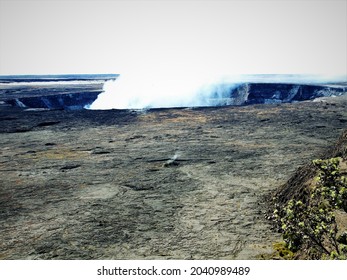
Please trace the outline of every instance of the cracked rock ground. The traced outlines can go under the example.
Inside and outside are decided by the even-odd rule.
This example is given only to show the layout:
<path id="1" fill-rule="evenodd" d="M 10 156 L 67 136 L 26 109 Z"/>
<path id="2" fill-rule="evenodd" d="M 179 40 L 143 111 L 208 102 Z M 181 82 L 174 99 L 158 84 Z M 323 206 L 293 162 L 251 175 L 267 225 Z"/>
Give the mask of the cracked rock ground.
<path id="1" fill-rule="evenodd" d="M 167 109 L 144 111 L 90 111 L 86 110 L 72 111 L 51 110 L 45 111 L 27 111 L 6 106 L 0 107 L 0 178 L 0 259 L 255 259 L 259 254 L 271 252 L 273 243 L 280 239 L 280 235 L 273 230 L 265 217 L 268 195 L 286 181 L 297 168 L 322 154 L 328 148 L 333 145 L 347 124 L 347 97 L 343 96 L 312 102 L 304 102 L 289 104 L 187 109 Z"/>

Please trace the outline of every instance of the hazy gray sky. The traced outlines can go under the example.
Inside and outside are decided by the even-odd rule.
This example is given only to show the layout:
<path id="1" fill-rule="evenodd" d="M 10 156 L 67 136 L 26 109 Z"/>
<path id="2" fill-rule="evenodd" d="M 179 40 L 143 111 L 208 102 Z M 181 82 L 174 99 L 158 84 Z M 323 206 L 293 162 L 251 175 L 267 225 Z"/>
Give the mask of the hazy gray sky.
<path id="1" fill-rule="evenodd" d="M 149 71 L 163 68 L 175 72 L 181 69 L 193 71 L 205 69 L 218 72 L 235 74 L 250 73 L 268 73 L 347 74 L 347 0 L 264 1 L 215 1 L 158 1 L 121 1 L 117 0 L 101 1 L 32 1 L 0 0 L 0 74 L 48 74 L 71 73 L 119 73 L 132 69 L 139 71 Z"/>

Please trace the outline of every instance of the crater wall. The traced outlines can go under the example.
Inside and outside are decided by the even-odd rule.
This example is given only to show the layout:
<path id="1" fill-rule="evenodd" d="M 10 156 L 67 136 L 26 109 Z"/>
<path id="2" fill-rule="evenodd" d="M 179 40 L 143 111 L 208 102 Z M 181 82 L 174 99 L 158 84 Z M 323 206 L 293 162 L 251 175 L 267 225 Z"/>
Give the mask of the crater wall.
<path id="1" fill-rule="evenodd" d="M 320 97 L 339 96 L 347 93 L 347 84 L 321 85 L 300 84 L 286 83 L 241 83 L 236 85 L 228 84 L 223 86 L 224 90 L 222 94 L 216 92 L 211 94 L 211 97 L 208 101 L 207 106 L 242 106 L 254 104 L 266 104 L 289 103 L 315 99 Z M 103 91 L 104 80 L 94 83 L 47 85 L 28 85 L 22 86 L 18 84 L 14 86 L 7 85 L 0 87 L 0 102 L 17 107 L 30 108 L 65 109 L 69 110 L 82 109 L 86 106 L 92 104 Z"/>

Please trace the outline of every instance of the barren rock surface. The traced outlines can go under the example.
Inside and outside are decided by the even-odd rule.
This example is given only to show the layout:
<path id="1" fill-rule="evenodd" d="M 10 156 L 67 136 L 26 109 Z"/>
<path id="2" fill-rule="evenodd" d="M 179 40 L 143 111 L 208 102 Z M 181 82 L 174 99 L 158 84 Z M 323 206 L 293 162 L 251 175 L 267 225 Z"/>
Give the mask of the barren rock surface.
<path id="1" fill-rule="evenodd" d="M 281 237 L 272 228 L 264 216 L 267 204 L 266 195 L 285 182 L 300 165 L 320 156 L 322 152 L 333 144 L 347 124 L 347 100 L 345 96 L 318 101 L 288 104 L 188 109 L 173 109 L 142 111 L 28 111 L 2 106 L 0 110 L 0 143 L 1 147 L 0 168 L 0 259 L 254 259 L 258 254 L 272 251 L 272 244 Z"/>

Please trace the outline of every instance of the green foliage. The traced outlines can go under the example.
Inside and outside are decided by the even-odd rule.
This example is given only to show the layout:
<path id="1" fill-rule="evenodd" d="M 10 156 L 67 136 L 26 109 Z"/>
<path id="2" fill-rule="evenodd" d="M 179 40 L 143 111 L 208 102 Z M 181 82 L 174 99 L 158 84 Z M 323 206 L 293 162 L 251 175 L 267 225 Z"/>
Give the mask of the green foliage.
<path id="1" fill-rule="evenodd" d="M 339 158 L 333 158 L 328 160 L 316 160 L 312 162 L 319 169 L 319 174 L 316 180 L 316 184 L 310 191 L 310 195 L 305 203 L 300 200 L 291 200 L 281 209 L 277 208 L 274 212 L 274 216 L 282 231 L 284 240 L 291 251 L 296 251 L 302 248 L 309 252 L 309 254 L 315 258 L 320 258 L 343 259 L 347 258 L 347 247 L 344 243 L 340 241 L 345 239 L 342 235 L 338 237 L 338 229 L 335 218 L 335 209 L 344 209 L 347 213 L 347 181 L 339 172 Z"/>
<path id="2" fill-rule="evenodd" d="M 289 249 L 287 244 L 283 242 L 277 242 L 279 243 L 275 243 L 273 246 L 275 250 L 278 254 L 281 259 L 290 260 L 292 260 L 294 257 L 294 253 Z"/>
<path id="3" fill-rule="evenodd" d="M 318 179 L 318 184 L 316 190 L 312 195 L 317 195 L 322 197 L 322 199 L 327 200 L 331 206 L 336 209 L 342 208 L 347 213 L 347 178 L 341 176 L 339 168 L 339 158 L 333 158 L 328 160 L 314 160 L 313 163 L 319 170 L 320 174 L 317 179 Z"/>

